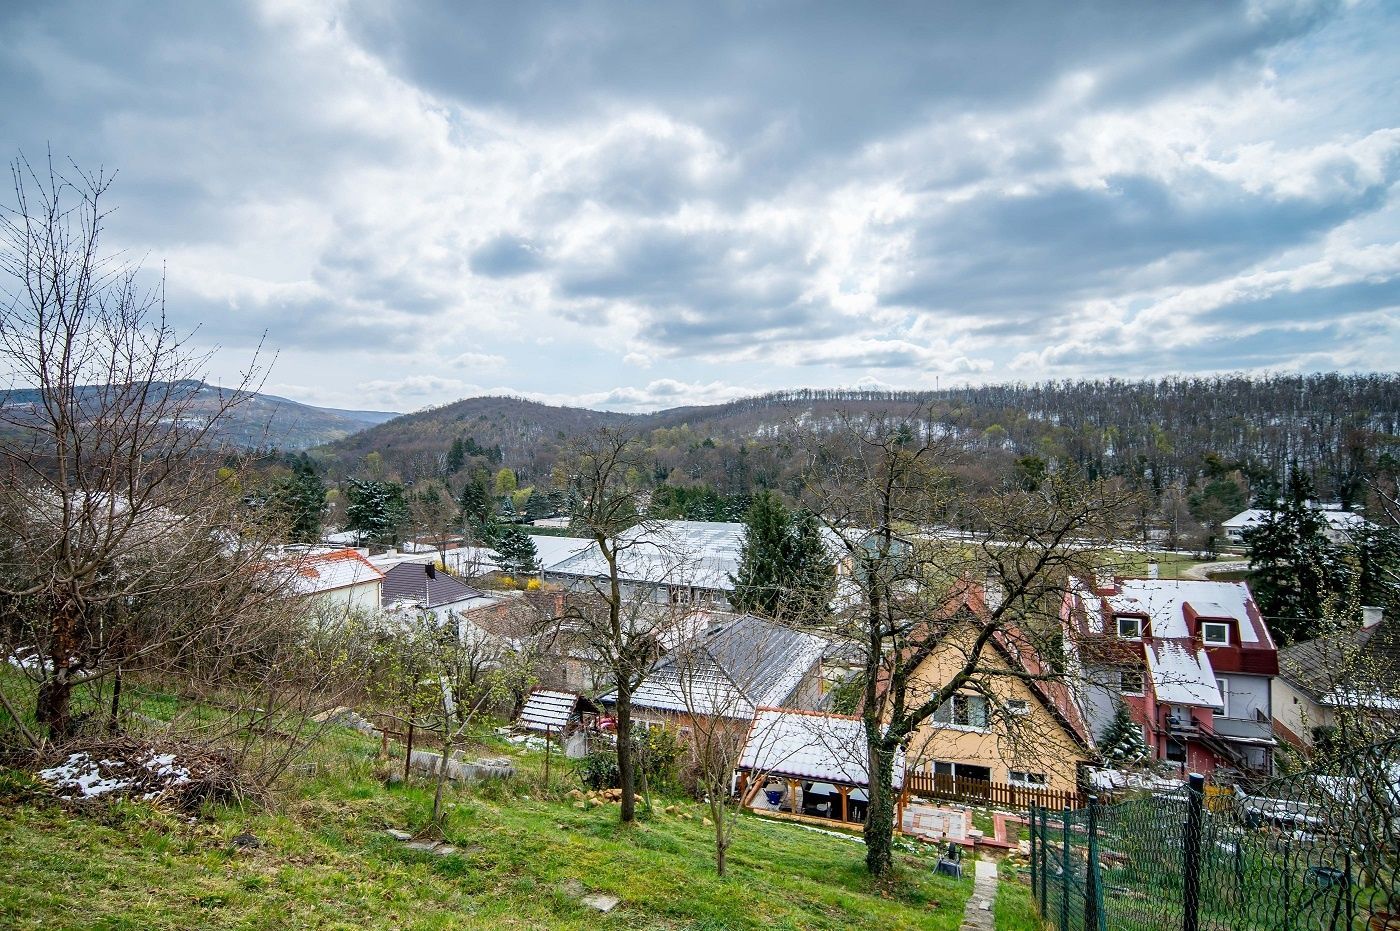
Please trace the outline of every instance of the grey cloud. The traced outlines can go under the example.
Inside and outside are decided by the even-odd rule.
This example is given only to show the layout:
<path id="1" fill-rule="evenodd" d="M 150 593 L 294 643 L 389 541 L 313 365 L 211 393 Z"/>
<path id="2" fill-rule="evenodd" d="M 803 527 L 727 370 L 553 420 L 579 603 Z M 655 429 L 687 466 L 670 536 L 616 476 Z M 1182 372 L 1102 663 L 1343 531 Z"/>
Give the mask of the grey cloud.
<path id="1" fill-rule="evenodd" d="M 535 271 L 544 265 L 543 257 L 538 247 L 528 239 L 508 234 L 503 234 L 494 238 L 473 252 L 469 264 L 474 273 L 490 277 L 511 277 Z"/>

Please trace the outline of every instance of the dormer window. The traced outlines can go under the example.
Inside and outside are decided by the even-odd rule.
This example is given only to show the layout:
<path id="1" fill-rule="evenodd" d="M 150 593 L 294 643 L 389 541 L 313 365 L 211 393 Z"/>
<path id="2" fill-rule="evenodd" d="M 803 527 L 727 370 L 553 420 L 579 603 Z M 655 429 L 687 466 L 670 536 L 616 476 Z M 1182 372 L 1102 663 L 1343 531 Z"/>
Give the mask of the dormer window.
<path id="1" fill-rule="evenodd" d="M 1116 616 L 1115 619 L 1118 638 L 1128 640 L 1140 640 L 1142 636 L 1143 621 L 1141 617 L 1131 616 Z"/>
<path id="2" fill-rule="evenodd" d="M 1202 640 L 1205 645 L 1212 646 L 1227 646 L 1230 642 L 1230 633 L 1229 624 L 1222 622 L 1201 622 L 1200 627 Z"/>
<path id="3" fill-rule="evenodd" d="M 1145 695 L 1145 684 L 1142 669 L 1125 669 L 1119 670 L 1119 689 L 1122 694 L 1133 695 Z"/>

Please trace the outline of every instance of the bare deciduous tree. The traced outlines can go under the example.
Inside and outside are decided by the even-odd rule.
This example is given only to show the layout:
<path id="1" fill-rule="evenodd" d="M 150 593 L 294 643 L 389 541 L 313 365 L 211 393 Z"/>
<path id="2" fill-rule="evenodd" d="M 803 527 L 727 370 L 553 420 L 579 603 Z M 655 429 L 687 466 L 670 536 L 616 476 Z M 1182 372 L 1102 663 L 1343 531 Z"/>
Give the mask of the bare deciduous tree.
<path id="1" fill-rule="evenodd" d="M 53 738 L 73 734 L 72 690 L 112 678 L 143 664 L 177 664 L 224 638 L 230 655 L 245 658 L 268 618 L 284 613 L 280 578 L 269 572 L 265 549 L 278 533 L 241 511 L 236 467 L 220 469 L 220 431 L 231 413 L 250 398 L 261 374 L 256 357 L 233 389 L 210 388 L 202 380 L 211 355 L 197 352 L 165 317 L 163 286 L 142 287 L 140 269 L 102 254 L 100 244 L 110 177 L 76 170 L 64 176 L 50 163 L 43 173 L 21 159 L 12 164 L 16 204 L 0 213 L 0 274 L 5 280 L 0 320 L 0 375 L 6 387 L 0 410 L 0 458 L 4 471 L 0 503 L 0 589 L 5 598 L 4 646 L 20 654 L 37 687 L 34 716 Z"/>
<path id="2" fill-rule="evenodd" d="M 806 493 L 810 509 L 821 517 L 847 569 L 837 610 L 822 629 L 849 642 L 860 658 L 862 680 L 861 711 L 869 760 L 869 812 L 865 827 L 867 869 L 877 877 L 889 874 L 896 802 L 891 782 L 897 753 L 923 723 L 958 692 L 973 689 L 995 696 L 1000 678 L 1055 680 L 1064 672 L 1049 666 L 1032 670 L 1001 661 L 998 650 L 1020 642 L 1046 656 L 1055 656 L 1060 635 L 1059 608 L 1066 576 L 1101 568 L 1103 546 L 1123 537 L 1134 498 L 1110 485 L 1051 474 L 1032 490 L 1010 481 L 1001 492 L 971 499 L 958 485 L 952 468 L 960 452 L 953 443 L 897 417 L 847 420 L 839 431 L 812 435 Z M 915 673 L 935 651 L 956 645 L 956 659 L 937 683 L 920 682 Z M 969 583 L 995 592 L 985 611 L 972 613 L 949 610 Z M 945 514 L 972 515 L 981 532 L 971 537 L 939 529 Z"/>

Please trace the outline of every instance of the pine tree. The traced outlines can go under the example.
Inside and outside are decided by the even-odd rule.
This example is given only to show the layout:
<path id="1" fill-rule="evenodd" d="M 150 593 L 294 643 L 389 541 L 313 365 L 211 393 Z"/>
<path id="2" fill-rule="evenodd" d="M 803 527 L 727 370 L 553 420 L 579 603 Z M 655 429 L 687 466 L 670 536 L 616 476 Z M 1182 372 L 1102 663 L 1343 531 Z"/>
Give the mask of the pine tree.
<path id="1" fill-rule="evenodd" d="M 391 543 L 395 541 L 399 530 L 408 520 L 408 509 L 402 485 L 390 482 L 350 479 L 347 483 L 347 528 L 358 533 L 362 540 L 371 543 Z"/>
<path id="2" fill-rule="evenodd" d="M 271 504 L 287 522 L 287 541 L 293 543 L 314 543 L 320 539 L 325 506 L 326 489 L 324 484 L 309 465 L 298 464 L 293 474 L 279 481 L 272 490 Z"/>
<path id="3" fill-rule="evenodd" d="M 474 531 L 480 536 L 486 536 L 485 530 L 492 521 L 493 509 L 491 498 L 487 485 L 488 477 L 485 472 L 479 471 L 468 479 L 460 493 L 458 502 L 464 527 Z"/>
<path id="4" fill-rule="evenodd" d="M 529 535 L 519 525 L 511 525 L 504 528 L 499 535 L 494 546 L 497 556 L 494 562 L 505 573 L 517 579 L 539 572 L 538 555 L 536 547 Z"/>
<path id="5" fill-rule="evenodd" d="M 824 613 L 829 606 L 834 593 L 836 578 L 835 566 L 815 515 L 804 510 L 793 516 L 789 528 L 786 567 L 791 573 L 786 590 L 786 602 L 781 609 L 787 617 L 815 618 Z"/>
<path id="6" fill-rule="evenodd" d="M 458 436 L 453 442 L 446 459 L 445 467 L 447 474 L 451 475 L 461 470 L 465 462 L 466 448 L 462 437 Z"/>
<path id="7" fill-rule="evenodd" d="M 737 575 L 730 577 L 735 590 L 730 600 L 738 609 L 765 616 L 792 620 L 824 611 L 829 604 L 835 581 L 835 569 L 814 515 L 804 511 L 793 515 L 772 492 L 765 491 L 756 496 L 746 518 L 746 532 Z"/>
<path id="8" fill-rule="evenodd" d="M 1106 765 L 1118 767 L 1138 766 L 1150 760 L 1151 750 L 1143 738 L 1141 726 L 1135 721 L 1126 703 L 1120 697 L 1117 701 L 1114 717 L 1108 728 L 1098 742 L 1100 755 Z"/>
<path id="9" fill-rule="evenodd" d="M 769 491 L 762 491 L 755 498 L 745 518 L 746 530 L 737 573 L 731 576 L 733 590 L 730 600 L 737 609 L 768 617 L 776 616 L 783 599 L 782 585 L 789 553 L 790 514 L 780 500 Z"/>
<path id="10" fill-rule="evenodd" d="M 1322 514 L 1311 505 L 1312 487 L 1310 479 L 1294 466 L 1288 479 L 1283 500 L 1257 526 L 1246 533 L 1251 569 L 1251 587 L 1262 613 L 1271 619 L 1271 627 L 1286 643 L 1305 635 L 1334 592 L 1345 590 L 1347 570 L 1339 550 L 1326 536 L 1327 524 Z"/>

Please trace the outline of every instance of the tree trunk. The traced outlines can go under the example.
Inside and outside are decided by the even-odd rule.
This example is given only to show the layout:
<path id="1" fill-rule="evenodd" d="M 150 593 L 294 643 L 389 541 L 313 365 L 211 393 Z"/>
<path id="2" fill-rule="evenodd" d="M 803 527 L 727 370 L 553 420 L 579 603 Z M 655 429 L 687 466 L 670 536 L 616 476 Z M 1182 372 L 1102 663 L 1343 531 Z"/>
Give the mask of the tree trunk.
<path id="1" fill-rule="evenodd" d="M 864 835 L 867 849 L 866 860 L 868 872 L 876 878 L 886 878 L 892 870 L 892 848 L 895 813 L 895 795 L 892 785 L 894 750 L 885 746 L 882 741 L 868 745 L 869 771 L 870 777 L 868 787 L 869 800 Z"/>
<path id="2" fill-rule="evenodd" d="M 725 836 L 725 818 L 727 814 L 723 800 L 718 800 L 711 786 L 710 801 L 710 809 L 715 835 L 715 859 L 717 875 L 723 878 L 726 874 L 726 862 L 727 844 Z"/>
<path id="3" fill-rule="evenodd" d="M 631 744 L 631 727 L 630 688 L 619 687 L 616 707 L 617 715 L 617 753 L 621 792 L 621 823 L 632 823 L 635 819 L 635 780 L 634 757 Z"/>
<path id="4" fill-rule="evenodd" d="M 441 758 L 436 783 L 433 803 L 432 818 L 433 825 L 440 831 L 442 827 L 442 803 L 449 762 L 454 743 L 450 734 L 451 721 L 444 718 L 444 731 L 445 735 L 441 750 Z"/>
<path id="5" fill-rule="evenodd" d="M 70 676 L 72 660 L 76 651 L 76 621 L 71 604 L 65 601 L 59 604 L 51 622 L 52 638 L 50 656 L 54 669 L 52 677 L 43 682 L 38 690 L 35 713 L 36 721 L 48 728 L 51 740 L 60 741 L 72 735 L 71 696 L 73 686 Z"/>

